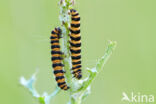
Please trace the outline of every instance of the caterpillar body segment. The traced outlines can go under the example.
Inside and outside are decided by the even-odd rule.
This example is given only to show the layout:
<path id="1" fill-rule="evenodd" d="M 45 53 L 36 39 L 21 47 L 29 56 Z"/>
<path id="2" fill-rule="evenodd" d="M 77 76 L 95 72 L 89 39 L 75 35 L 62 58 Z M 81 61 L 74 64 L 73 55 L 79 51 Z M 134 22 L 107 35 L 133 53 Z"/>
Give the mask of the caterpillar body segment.
<path id="1" fill-rule="evenodd" d="M 69 88 L 66 83 L 65 80 L 64 73 L 65 73 L 63 69 L 64 64 L 63 66 L 62 61 L 63 58 L 61 57 L 63 53 L 62 52 L 61 53 L 59 40 L 62 36 L 61 37 L 62 33 L 62 32 L 60 28 L 58 27 L 59 28 L 55 28 L 51 33 L 51 38 L 50 36 L 51 42 L 51 56 L 52 54 L 51 60 L 53 64 L 52 65 L 52 66 L 54 70 L 53 72 L 55 76 L 55 81 L 56 79 L 57 84 L 60 88 L 64 90 L 68 90 Z"/>
<path id="2" fill-rule="evenodd" d="M 70 31 L 70 42 L 69 40 L 70 44 L 70 48 L 72 63 L 72 72 L 75 78 L 76 77 L 78 79 L 80 79 L 82 77 L 81 66 L 82 68 L 81 63 L 81 42 L 80 27 L 80 16 L 78 12 L 76 10 L 72 9 L 70 11 L 71 18 Z"/>

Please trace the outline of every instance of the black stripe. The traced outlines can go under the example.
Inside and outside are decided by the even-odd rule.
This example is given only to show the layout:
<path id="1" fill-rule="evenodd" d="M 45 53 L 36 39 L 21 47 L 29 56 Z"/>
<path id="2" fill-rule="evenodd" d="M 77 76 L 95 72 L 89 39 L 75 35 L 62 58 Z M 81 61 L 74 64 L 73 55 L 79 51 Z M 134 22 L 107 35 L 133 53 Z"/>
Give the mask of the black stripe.
<path id="1" fill-rule="evenodd" d="M 60 46 L 58 45 L 53 45 L 52 44 L 51 49 L 57 48 L 60 48 Z"/>
<path id="2" fill-rule="evenodd" d="M 81 59 L 81 55 L 77 56 L 71 56 L 73 60 L 74 59 Z"/>
<path id="3" fill-rule="evenodd" d="M 70 32 L 74 34 L 79 34 L 80 32 L 80 30 L 74 31 L 70 29 Z"/>
<path id="4" fill-rule="evenodd" d="M 65 86 L 60 87 L 61 89 L 66 90 L 68 90 L 63 88 L 67 86 L 67 85 L 63 85 Z"/>
<path id="5" fill-rule="evenodd" d="M 67 87 L 68 88 L 63 90 L 68 90 L 70 87 L 67 86 Z"/>
<path id="6" fill-rule="evenodd" d="M 71 15 L 73 16 L 78 16 L 80 14 L 78 13 L 74 14 Z"/>
<path id="7" fill-rule="evenodd" d="M 57 57 L 52 57 L 51 59 L 52 61 L 57 60 L 62 60 L 63 58 L 59 56 Z"/>
<path id="8" fill-rule="evenodd" d="M 81 37 L 74 37 L 70 36 L 71 40 L 73 40 L 77 41 L 81 40 Z"/>
<path id="9" fill-rule="evenodd" d="M 53 69 L 54 68 L 58 66 L 65 66 L 61 63 L 53 63 L 52 67 L 53 65 Z"/>
<path id="10" fill-rule="evenodd" d="M 75 27 L 76 28 L 80 27 L 80 24 L 71 24 L 71 27 Z"/>
<path id="11" fill-rule="evenodd" d="M 80 47 L 81 45 L 81 43 L 73 44 L 71 41 L 70 44 L 72 47 Z"/>
<path id="12" fill-rule="evenodd" d="M 65 82 L 60 82 L 62 83 L 58 83 L 58 87 L 59 86 L 66 84 Z"/>
<path id="13" fill-rule="evenodd" d="M 59 40 L 55 40 L 51 41 L 51 45 L 53 43 L 59 43 Z"/>
<path id="14" fill-rule="evenodd" d="M 79 73 L 81 73 L 81 69 L 79 69 L 77 70 L 72 72 L 72 74 Z"/>
<path id="15" fill-rule="evenodd" d="M 83 67 L 80 65 L 77 66 L 72 68 L 72 70 Z"/>
<path id="16" fill-rule="evenodd" d="M 65 85 L 61 87 L 60 88 L 64 90 L 68 90 L 69 88 L 71 88 L 66 85 Z M 66 86 L 66 89 L 65 88 Z"/>
<path id="17" fill-rule="evenodd" d="M 58 37 L 51 36 L 50 39 L 56 39 Z"/>
<path id="18" fill-rule="evenodd" d="M 60 51 L 51 51 L 51 54 L 62 54 L 62 52 Z"/>
<path id="19" fill-rule="evenodd" d="M 64 79 L 64 76 L 58 76 L 56 77 L 55 78 L 56 82 L 57 81 L 61 79 Z"/>
<path id="20" fill-rule="evenodd" d="M 52 31 L 51 30 L 51 34 L 56 34 L 56 32 Z"/>
<path id="21" fill-rule="evenodd" d="M 72 18 L 73 21 L 80 21 L 80 17 L 76 18 Z"/>
<path id="22" fill-rule="evenodd" d="M 78 54 L 76 53 L 81 53 L 81 48 L 80 50 L 76 50 L 70 49 L 71 53 L 73 53 Z"/>
<path id="23" fill-rule="evenodd" d="M 73 65 L 81 64 L 81 61 L 77 61 L 79 62 L 72 62 Z"/>
<path id="24" fill-rule="evenodd" d="M 64 73 L 64 71 L 62 70 L 54 70 L 53 73 L 56 74 L 60 73 Z"/>

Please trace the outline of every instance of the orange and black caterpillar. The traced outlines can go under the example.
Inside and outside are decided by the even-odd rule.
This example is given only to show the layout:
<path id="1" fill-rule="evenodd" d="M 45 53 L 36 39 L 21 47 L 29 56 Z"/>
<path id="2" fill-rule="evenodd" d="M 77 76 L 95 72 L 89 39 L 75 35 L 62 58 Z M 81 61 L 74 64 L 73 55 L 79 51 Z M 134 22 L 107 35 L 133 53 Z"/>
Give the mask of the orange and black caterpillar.
<path id="1" fill-rule="evenodd" d="M 51 33 L 51 38 L 50 36 L 51 42 L 51 53 L 52 57 L 51 60 L 53 64 L 52 65 L 52 66 L 54 70 L 54 72 L 53 70 L 55 76 L 55 80 L 56 80 L 58 85 L 61 89 L 65 90 L 69 89 L 69 88 L 66 83 L 65 80 L 64 74 L 65 72 L 64 73 L 63 68 L 64 64 L 63 66 L 62 61 L 63 58 L 61 57 L 62 55 L 62 51 L 61 53 L 60 48 L 59 39 L 60 39 L 62 34 L 62 30 L 58 27 L 59 28 L 55 28 Z"/>
<path id="2" fill-rule="evenodd" d="M 72 61 L 72 68 L 73 72 L 72 72 L 77 79 L 80 79 L 82 77 L 81 68 L 82 67 L 81 64 L 81 53 L 80 55 L 81 51 L 81 43 L 80 28 L 80 16 L 78 12 L 76 10 L 72 9 L 70 11 L 71 17 L 70 32 L 70 42 L 69 40 L 70 44 L 70 48 Z"/>

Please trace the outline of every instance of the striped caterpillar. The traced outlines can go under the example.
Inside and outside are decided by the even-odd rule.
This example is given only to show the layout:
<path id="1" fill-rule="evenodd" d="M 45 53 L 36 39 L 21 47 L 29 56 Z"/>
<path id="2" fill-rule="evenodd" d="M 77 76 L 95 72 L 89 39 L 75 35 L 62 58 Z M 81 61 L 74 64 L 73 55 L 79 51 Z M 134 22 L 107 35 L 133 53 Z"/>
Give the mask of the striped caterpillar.
<path id="1" fill-rule="evenodd" d="M 51 33 L 51 38 L 50 36 L 51 42 L 51 51 L 52 49 L 51 53 L 52 57 L 51 60 L 53 64 L 52 65 L 52 66 L 54 70 L 55 79 L 58 85 L 61 89 L 65 90 L 69 89 L 69 88 L 66 83 L 65 80 L 64 74 L 65 72 L 64 73 L 63 68 L 64 64 L 63 66 L 62 61 L 63 58 L 61 57 L 62 53 L 60 49 L 59 39 L 60 39 L 62 34 L 62 30 L 58 27 L 59 28 L 55 28 Z"/>
<path id="2" fill-rule="evenodd" d="M 69 40 L 70 44 L 70 48 L 72 63 L 72 72 L 75 78 L 76 77 L 78 79 L 80 79 L 82 77 L 81 68 L 82 67 L 81 64 L 81 53 L 80 55 L 81 51 L 81 43 L 80 28 L 80 16 L 78 12 L 76 10 L 72 9 L 70 11 L 71 17 L 70 32 L 70 42 Z"/>

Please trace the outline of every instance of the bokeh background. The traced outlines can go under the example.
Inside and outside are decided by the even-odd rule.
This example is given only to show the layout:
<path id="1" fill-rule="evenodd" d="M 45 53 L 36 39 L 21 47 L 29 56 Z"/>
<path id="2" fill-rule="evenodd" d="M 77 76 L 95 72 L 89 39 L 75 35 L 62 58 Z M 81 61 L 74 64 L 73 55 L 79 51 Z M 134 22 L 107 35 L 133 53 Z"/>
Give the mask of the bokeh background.
<path id="1" fill-rule="evenodd" d="M 129 104 L 121 101 L 123 91 L 129 94 L 133 91 L 134 93 L 149 94 L 156 95 L 156 11 L 156 0 L 82 0 L 76 0 L 75 8 L 81 13 L 82 48 L 83 70 L 87 67 L 93 67 L 95 64 L 97 59 L 101 57 L 104 53 L 108 40 L 116 40 L 118 44 L 116 49 L 108 62 L 105 66 L 104 69 L 98 76 L 92 85 L 92 92 L 82 104 Z M 36 88 L 42 94 L 45 90 L 49 93 L 54 90 L 56 84 L 54 80 L 51 67 L 49 38 L 51 30 L 56 26 L 60 25 L 58 17 L 59 13 L 58 0 L 1 0 L 0 3 L 0 100 L 1 104 L 38 104 L 38 102 L 32 98 L 32 95 L 24 88 L 19 85 L 19 79 L 22 75 L 28 78 L 35 72 L 38 67 L 39 70 L 37 76 Z M 68 97 L 66 93 L 62 91 L 55 99 L 55 104 L 65 104 Z M 84 71 L 85 77 L 88 74 Z"/>

